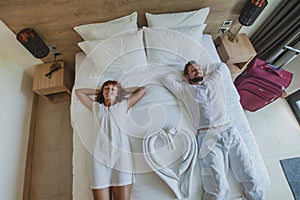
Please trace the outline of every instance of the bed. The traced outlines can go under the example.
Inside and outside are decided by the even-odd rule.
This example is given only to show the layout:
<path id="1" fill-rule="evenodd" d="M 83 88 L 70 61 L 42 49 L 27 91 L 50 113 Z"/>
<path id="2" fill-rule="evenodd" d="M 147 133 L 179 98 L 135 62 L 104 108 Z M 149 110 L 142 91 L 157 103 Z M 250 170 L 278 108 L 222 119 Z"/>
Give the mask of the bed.
<path id="1" fill-rule="evenodd" d="M 210 65 L 221 64 L 225 75 L 223 80 L 226 97 L 227 114 L 240 133 L 248 148 L 263 183 L 268 187 L 270 183 L 269 177 L 259 150 L 239 101 L 239 96 L 233 84 L 230 73 L 226 65 L 221 62 L 213 43 L 212 36 L 202 33 L 206 26 L 205 21 L 210 8 L 204 8 L 196 11 L 183 13 L 154 15 L 146 12 L 148 27 L 137 28 L 136 23 L 137 12 L 106 23 L 83 25 L 73 28 L 85 40 L 78 44 L 83 51 L 76 54 L 76 76 L 73 90 L 86 87 L 93 88 L 99 88 L 103 82 L 109 79 L 118 80 L 124 87 L 139 86 L 146 86 L 147 94 L 131 109 L 130 114 L 128 137 L 131 145 L 134 164 L 135 180 L 133 186 L 131 199 L 136 200 L 159 199 L 185 199 L 192 200 L 201 198 L 203 192 L 197 155 L 197 145 L 195 137 L 196 130 L 191 123 L 188 113 L 182 105 L 160 82 L 161 77 L 168 73 L 181 74 L 184 63 L 190 60 L 195 60 L 205 68 L 205 73 L 210 74 Z M 71 104 L 71 116 L 73 131 L 73 199 L 93 199 L 88 177 L 88 159 L 92 151 L 93 137 L 93 118 L 91 112 L 84 107 L 73 92 Z M 230 171 L 227 176 L 231 187 L 231 199 L 242 199 L 241 185 L 235 181 Z M 109 25 L 109 32 L 106 31 Z"/>

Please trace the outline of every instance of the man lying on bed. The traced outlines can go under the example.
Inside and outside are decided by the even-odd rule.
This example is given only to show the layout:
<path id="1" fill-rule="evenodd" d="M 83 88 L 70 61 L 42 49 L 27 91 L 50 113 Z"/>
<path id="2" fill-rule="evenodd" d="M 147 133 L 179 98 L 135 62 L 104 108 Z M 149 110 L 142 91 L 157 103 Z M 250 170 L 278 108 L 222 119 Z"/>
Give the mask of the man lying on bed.
<path id="1" fill-rule="evenodd" d="M 197 137 L 199 148 L 199 154 L 202 182 L 204 189 L 204 199 L 229 199 L 230 192 L 227 179 L 227 175 L 229 164 L 237 181 L 242 183 L 244 194 L 248 199 L 254 200 L 263 199 L 266 188 L 264 184 L 260 180 L 249 155 L 247 147 L 234 127 L 231 126 L 229 118 L 226 114 L 225 92 L 223 86 L 221 64 L 214 64 L 212 73 L 208 76 L 205 76 L 203 71 L 195 61 L 190 61 L 185 66 L 184 71 L 184 75 L 188 82 L 183 80 L 178 76 L 174 74 L 169 74 L 161 79 L 164 86 L 170 90 L 179 100 L 183 102 L 194 123 L 197 127 L 198 133 Z"/>

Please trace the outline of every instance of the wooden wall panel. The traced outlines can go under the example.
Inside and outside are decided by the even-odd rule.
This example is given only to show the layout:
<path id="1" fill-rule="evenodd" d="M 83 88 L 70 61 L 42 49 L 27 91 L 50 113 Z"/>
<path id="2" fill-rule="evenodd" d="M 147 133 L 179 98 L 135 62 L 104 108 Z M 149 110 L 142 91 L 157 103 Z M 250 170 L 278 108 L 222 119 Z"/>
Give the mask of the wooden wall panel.
<path id="1" fill-rule="evenodd" d="M 56 45 L 63 54 L 63 55 L 57 58 L 64 60 L 74 70 L 75 53 L 80 51 L 77 43 L 83 40 L 73 29 L 74 26 L 83 24 L 108 21 L 118 17 L 130 14 L 134 11 L 138 11 L 138 23 L 140 27 L 146 25 L 144 12 L 157 13 L 164 13 L 188 11 L 206 7 L 210 7 L 211 10 L 206 22 L 208 24 L 204 32 L 212 34 L 214 38 L 218 35 L 218 29 L 224 20 L 235 20 L 239 14 L 246 1 L 246 0 L 181 0 L 58 0 L 54 1 L 48 0 L 28 0 L 24 1 L 14 0 L 0 0 L 0 19 L 15 33 L 19 32 L 22 28 L 30 27 L 34 28 L 44 39 L 48 45 Z M 42 60 L 48 62 L 53 60 L 53 55 L 50 55 Z"/>

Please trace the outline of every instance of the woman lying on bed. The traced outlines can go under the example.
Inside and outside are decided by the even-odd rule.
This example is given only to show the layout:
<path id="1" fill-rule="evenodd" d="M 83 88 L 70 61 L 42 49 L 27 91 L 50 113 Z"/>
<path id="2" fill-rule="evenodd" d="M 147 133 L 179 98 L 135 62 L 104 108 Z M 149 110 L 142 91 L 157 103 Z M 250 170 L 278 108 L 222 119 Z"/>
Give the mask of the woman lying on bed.
<path id="1" fill-rule="evenodd" d="M 131 188 L 133 181 L 133 167 L 130 147 L 127 136 L 125 132 L 126 119 L 128 116 L 129 109 L 143 97 L 146 91 L 144 87 L 122 88 L 118 82 L 109 80 L 105 82 L 100 90 L 84 88 L 80 89 L 76 89 L 75 93 L 79 99 L 87 108 L 91 110 L 94 116 L 94 125 L 95 135 L 93 151 L 90 161 L 90 169 L 89 171 L 92 191 L 95 200 L 110 200 L 112 192 L 114 199 L 123 200 L 130 200 Z M 89 95 L 96 95 L 95 102 Z M 132 94 L 127 98 L 124 96 L 130 93 Z"/>

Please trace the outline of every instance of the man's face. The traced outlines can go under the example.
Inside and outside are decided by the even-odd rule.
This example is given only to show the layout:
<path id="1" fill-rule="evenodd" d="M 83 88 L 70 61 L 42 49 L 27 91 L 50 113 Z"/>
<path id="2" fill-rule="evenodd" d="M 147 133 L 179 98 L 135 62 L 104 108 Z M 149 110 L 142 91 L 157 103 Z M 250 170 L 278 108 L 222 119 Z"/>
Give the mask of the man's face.
<path id="1" fill-rule="evenodd" d="M 189 82 L 197 83 L 202 82 L 203 78 L 203 72 L 200 68 L 199 64 L 195 63 L 193 64 L 191 64 L 188 68 L 188 74 L 186 75 L 186 79 L 187 78 Z"/>

